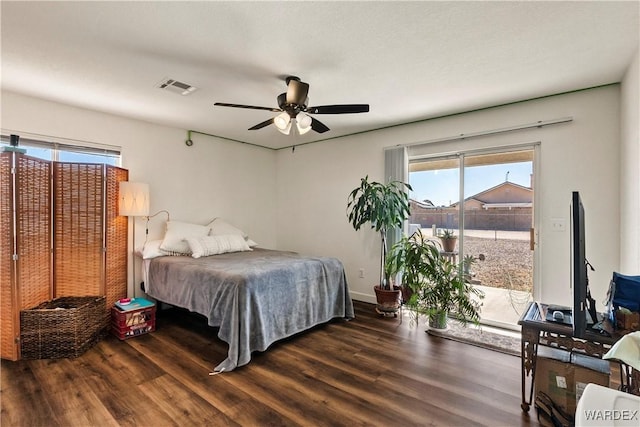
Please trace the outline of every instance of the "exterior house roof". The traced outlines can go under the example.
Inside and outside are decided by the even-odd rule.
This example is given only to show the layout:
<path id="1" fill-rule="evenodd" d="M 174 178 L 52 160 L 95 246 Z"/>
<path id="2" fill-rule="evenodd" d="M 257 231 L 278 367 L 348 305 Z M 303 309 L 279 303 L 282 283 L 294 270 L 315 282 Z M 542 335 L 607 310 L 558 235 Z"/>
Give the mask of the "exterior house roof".
<path id="1" fill-rule="evenodd" d="M 433 208 L 435 207 L 431 201 L 429 200 L 419 201 L 414 199 L 410 199 L 410 202 L 418 206 L 418 207 L 426 209 Z"/>
<path id="2" fill-rule="evenodd" d="M 493 207 L 530 207 L 533 201 L 533 189 L 507 181 L 468 197 L 464 201 L 466 205 L 469 202 L 474 202 L 482 205 L 486 208 Z M 456 207 L 459 202 L 455 202 L 450 207 Z"/>

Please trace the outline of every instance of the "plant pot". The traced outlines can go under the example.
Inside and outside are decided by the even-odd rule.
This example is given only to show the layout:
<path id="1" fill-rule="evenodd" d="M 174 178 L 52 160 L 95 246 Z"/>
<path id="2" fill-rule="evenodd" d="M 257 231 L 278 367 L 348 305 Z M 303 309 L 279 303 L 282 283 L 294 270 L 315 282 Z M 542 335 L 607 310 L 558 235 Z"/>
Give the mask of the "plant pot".
<path id="1" fill-rule="evenodd" d="M 443 311 L 438 311 L 440 312 L 433 313 L 429 315 L 429 327 L 436 329 L 447 329 L 447 312 Z"/>
<path id="2" fill-rule="evenodd" d="M 376 311 L 381 314 L 391 313 L 394 314 L 399 310 L 401 302 L 401 288 L 395 285 L 393 290 L 387 290 L 382 288 L 378 285 L 374 286 L 374 290 L 376 294 L 377 303 L 376 307 Z"/>
<path id="3" fill-rule="evenodd" d="M 444 253 L 445 252 L 454 252 L 456 246 L 457 238 L 441 238 Z"/>
<path id="4" fill-rule="evenodd" d="M 402 303 L 405 304 L 409 301 L 414 292 L 413 291 L 412 289 L 407 286 L 402 286 L 401 289 L 402 299 Z"/>

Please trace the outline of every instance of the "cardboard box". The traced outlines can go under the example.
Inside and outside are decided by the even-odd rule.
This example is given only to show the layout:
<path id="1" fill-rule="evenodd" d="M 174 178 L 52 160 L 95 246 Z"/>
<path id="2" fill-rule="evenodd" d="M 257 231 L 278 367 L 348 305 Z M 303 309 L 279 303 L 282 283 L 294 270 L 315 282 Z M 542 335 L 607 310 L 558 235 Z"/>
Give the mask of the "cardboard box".
<path id="1" fill-rule="evenodd" d="M 636 312 L 626 313 L 621 312 L 620 310 L 616 310 L 615 314 L 616 320 L 616 328 L 623 330 L 636 331 L 640 330 L 640 313 Z"/>
<path id="2" fill-rule="evenodd" d="M 554 405 L 560 408 L 568 415 L 573 416 L 579 399 L 588 383 L 593 383 L 608 387 L 610 383 L 610 368 L 609 361 L 559 350 L 539 353 L 536 363 L 535 382 L 535 390 L 544 392 L 553 401 Z"/>

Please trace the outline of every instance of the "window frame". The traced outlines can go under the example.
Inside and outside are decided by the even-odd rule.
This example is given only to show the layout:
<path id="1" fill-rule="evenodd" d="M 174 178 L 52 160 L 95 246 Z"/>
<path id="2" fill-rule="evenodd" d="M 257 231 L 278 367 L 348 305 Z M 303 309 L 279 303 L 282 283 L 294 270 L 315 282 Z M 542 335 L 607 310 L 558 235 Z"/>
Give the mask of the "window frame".
<path id="1" fill-rule="evenodd" d="M 54 161 L 60 161 L 60 153 L 69 153 L 96 156 L 96 159 L 83 159 L 79 162 L 85 163 L 106 164 L 118 167 L 122 165 L 121 147 L 74 140 L 58 141 L 58 138 L 40 136 L 41 140 L 34 137 L 20 135 L 18 148 L 37 148 L 50 150 L 51 154 L 49 158 L 39 157 L 45 160 Z M 10 135 L 3 133 L 0 136 L 0 146 L 10 146 Z M 64 162 L 76 162 L 72 159 Z M 103 158 L 103 161 L 93 161 L 98 159 Z M 107 161 L 113 158 L 113 163 Z"/>

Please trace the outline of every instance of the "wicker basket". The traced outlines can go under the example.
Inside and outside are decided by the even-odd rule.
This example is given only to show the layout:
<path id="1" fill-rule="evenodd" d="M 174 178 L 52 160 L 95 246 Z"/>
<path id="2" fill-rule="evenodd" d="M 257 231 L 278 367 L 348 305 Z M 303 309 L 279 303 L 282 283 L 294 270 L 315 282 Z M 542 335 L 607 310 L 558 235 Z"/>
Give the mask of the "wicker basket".
<path id="1" fill-rule="evenodd" d="M 71 357 L 78 357 L 97 342 L 106 332 L 108 324 L 108 319 L 105 296 L 87 296 L 85 297 L 62 297 L 41 304 L 31 309 L 21 311 L 21 358 L 26 359 L 49 359 Z"/>

